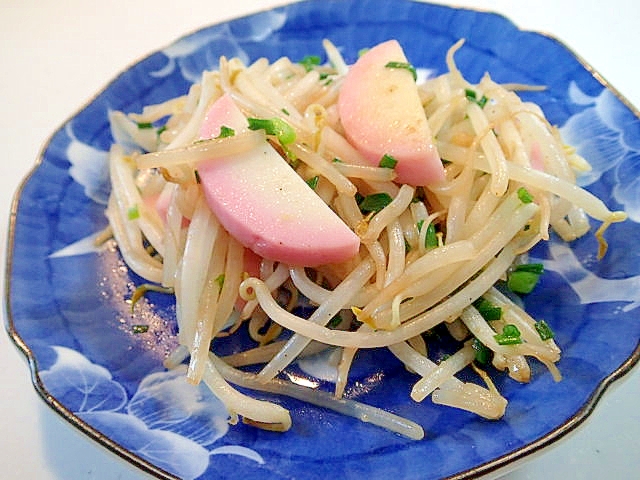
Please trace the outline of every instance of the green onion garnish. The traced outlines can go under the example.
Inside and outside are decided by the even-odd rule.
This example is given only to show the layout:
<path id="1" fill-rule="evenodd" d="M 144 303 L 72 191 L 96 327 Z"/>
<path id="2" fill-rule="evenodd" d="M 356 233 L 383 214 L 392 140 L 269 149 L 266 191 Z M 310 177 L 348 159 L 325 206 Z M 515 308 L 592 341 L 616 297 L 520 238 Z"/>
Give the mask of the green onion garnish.
<path id="1" fill-rule="evenodd" d="M 128 209 L 127 212 L 127 216 L 128 220 L 134 220 L 139 218 L 140 216 L 138 205 L 136 204 Z"/>
<path id="2" fill-rule="evenodd" d="M 342 318 L 340 314 L 335 314 L 337 315 L 334 315 L 327 325 L 328 328 L 335 328 L 338 326 L 339 326 L 343 319 Z"/>
<path id="3" fill-rule="evenodd" d="M 137 126 L 139 129 L 149 129 L 153 128 L 153 124 L 150 122 L 139 122 L 138 121 Z"/>
<path id="4" fill-rule="evenodd" d="M 225 275 L 223 274 L 221 274 L 217 276 L 214 281 L 218 286 L 220 290 L 223 288 L 225 279 Z"/>
<path id="5" fill-rule="evenodd" d="M 319 180 L 319 175 L 318 177 L 317 175 L 313 177 L 308 179 L 306 182 L 309 186 L 311 189 L 315 190 L 318 184 Z"/>
<path id="6" fill-rule="evenodd" d="M 252 130 L 258 130 L 263 129 L 267 134 L 276 136 L 282 145 L 287 145 L 292 143 L 295 141 L 296 135 L 295 130 L 286 122 L 280 118 L 274 117 L 275 118 L 268 119 L 248 118 L 249 128 Z"/>
<path id="7" fill-rule="evenodd" d="M 148 332 L 149 328 L 149 326 L 148 325 L 136 324 L 137 325 L 132 325 L 132 333 L 136 334 L 140 334 Z"/>
<path id="8" fill-rule="evenodd" d="M 534 326 L 540 337 L 544 341 L 554 338 L 555 334 L 549 326 L 544 320 L 540 320 L 535 322 Z"/>
<path id="9" fill-rule="evenodd" d="M 405 62 L 389 61 L 385 66 L 386 68 L 403 69 L 407 70 L 411 73 L 414 80 L 415 82 L 417 79 L 417 73 L 415 67 L 410 64 L 410 63 Z"/>
<path id="10" fill-rule="evenodd" d="M 516 266 L 515 267 L 515 271 L 522 271 L 534 273 L 540 275 L 544 272 L 544 265 L 541 263 L 528 263 L 526 264 L 520 264 Z"/>
<path id="11" fill-rule="evenodd" d="M 533 290 L 539 280 L 540 275 L 543 273 L 543 265 L 539 263 L 532 263 L 530 264 L 526 264 L 518 265 L 508 274 L 507 285 L 510 290 L 516 293 L 523 294 L 528 294 Z"/>
<path id="12" fill-rule="evenodd" d="M 319 56 L 315 55 L 306 55 L 303 59 L 298 62 L 298 63 L 304 67 L 307 72 L 311 71 L 315 67 L 321 64 L 321 59 Z"/>
<path id="13" fill-rule="evenodd" d="M 473 90 L 469 89 L 465 89 L 465 95 L 467 99 L 468 100 L 477 104 L 480 108 L 484 108 L 488 100 L 488 99 L 484 94 L 479 100 L 477 97 L 477 93 Z"/>
<path id="14" fill-rule="evenodd" d="M 474 306 L 486 321 L 492 321 L 499 320 L 502 316 L 502 311 L 501 307 L 496 306 L 486 299 L 481 297 L 473 303 Z"/>
<path id="15" fill-rule="evenodd" d="M 519 330 L 514 324 L 508 324 L 503 327 L 502 333 L 494 335 L 494 338 L 499 345 L 513 345 L 522 343 L 521 335 Z"/>
<path id="16" fill-rule="evenodd" d="M 379 164 L 379 167 L 393 169 L 397 164 L 397 160 L 392 156 L 388 154 L 385 154 L 382 158 Z"/>
<path id="17" fill-rule="evenodd" d="M 519 198 L 521 202 L 525 204 L 533 202 L 534 198 L 533 197 L 528 190 L 524 187 L 520 187 L 517 191 L 518 198 Z"/>
<path id="18" fill-rule="evenodd" d="M 385 192 L 381 192 L 365 196 L 359 203 L 360 210 L 364 213 L 368 213 L 373 212 L 377 213 L 391 203 L 393 199 L 390 195 Z"/>
<path id="19" fill-rule="evenodd" d="M 425 238 L 425 248 L 429 249 L 438 247 L 439 245 L 437 234 L 434 223 L 428 223 L 427 230 Z M 419 233 L 420 233 L 424 224 L 424 220 L 419 220 L 417 223 L 417 228 Z"/>
<path id="20" fill-rule="evenodd" d="M 439 243 L 434 223 L 430 223 L 427 227 L 427 230 L 425 240 L 425 247 L 428 249 L 439 247 Z"/>
<path id="21" fill-rule="evenodd" d="M 492 351 L 485 345 L 481 341 L 476 338 L 474 338 L 472 343 L 472 347 L 475 352 L 475 360 L 479 363 L 484 365 L 488 364 L 491 360 L 492 356 Z"/>
<path id="22" fill-rule="evenodd" d="M 214 138 L 219 139 L 224 138 L 231 137 L 235 135 L 235 131 L 234 129 L 224 125 L 223 124 L 220 128 L 220 132 L 218 136 Z"/>

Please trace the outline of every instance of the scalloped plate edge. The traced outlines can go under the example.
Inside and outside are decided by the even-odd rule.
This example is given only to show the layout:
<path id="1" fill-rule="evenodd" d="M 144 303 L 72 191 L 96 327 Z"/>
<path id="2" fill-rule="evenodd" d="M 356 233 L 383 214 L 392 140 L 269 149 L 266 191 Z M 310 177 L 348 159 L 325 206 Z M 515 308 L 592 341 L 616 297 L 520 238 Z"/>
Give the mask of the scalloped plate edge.
<path id="1" fill-rule="evenodd" d="M 43 162 L 44 155 L 56 134 L 131 68 L 170 45 L 205 29 L 225 22 L 205 25 L 182 35 L 166 45 L 144 55 L 126 65 L 98 91 L 65 119 L 59 127 L 45 140 L 31 169 L 23 178 L 14 194 L 10 209 L 5 262 L 5 285 L 4 289 L 5 329 L 13 343 L 25 356 L 28 362 L 32 383 L 37 393 L 51 409 L 83 433 L 132 465 L 159 478 L 170 480 L 178 480 L 175 476 L 132 453 L 127 449 L 91 426 L 71 412 L 46 390 L 40 378 L 38 364 L 33 352 L 16 330 L 11 307 L 11 280 L 15 227 L 22 191 Z M 556 428 L 538 439 L 510 453 L 447 478 L 451 480 L 467 479 L 485 475 L 498 476 L 513 470 L 530 459 L 531 455 L 536 454 L 574 431 L 590 417 L 603 395 L 612 384 L 633 370 L 636 365 L 640 363 L 640 339 L 633 352 L 620 366 L 601 381 L 585 403 L 576 413 Z M 597 70 L 580 55 L 561 40 L 548 32 L 521 29 L 515 25 L 522 32 L 529 32 L 544 36 L 555 42 L 570 53 L 601 85 L 615 95 L 636 117 L 640 118 L 640 111 Z M 508 17 L 500 13 L 485 9 L 449 6 L 449 8 L 496 15 L 513 24 Z M 249 17 L 271 9 L 263 9 L 231 20 Z M 286 8 L 294 3 L 288 3 L 276 8 Z"/>

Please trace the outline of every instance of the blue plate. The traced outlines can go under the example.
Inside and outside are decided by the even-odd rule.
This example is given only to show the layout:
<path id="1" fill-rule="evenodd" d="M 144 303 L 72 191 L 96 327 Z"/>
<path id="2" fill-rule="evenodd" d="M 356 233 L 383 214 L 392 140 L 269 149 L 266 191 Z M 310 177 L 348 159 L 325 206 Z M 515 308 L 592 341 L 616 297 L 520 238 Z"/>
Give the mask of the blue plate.
<path id="1" fill-rule="evenodd" d="M 633 366 L 639 359 L 640 251 L 636 246 L 640 233 L 640 122 L 635 111 L 558 40 L 519 29 L 499 15 L 406 1 L 370 0 L 301 2 L 205 28 L 140 61 L 115 79 L 84 108 L 53 134 L 36 166 L 20 188 L 12 217 L 7 276 L 9 334 L 30 359 L 35 386 L 47 403 L 78 428 L 144 470 L 165 478 L 420 478 L 465 477 L 490 472 L 555 441 L 587 418 L 606 387 Z M 609 229 L 610 251 L 602 262 L 595 259 L 596 242 L 591 234 L 568 247 L 555 240 L 536 249 L 534 255 L 548 268 L 542 284 L 525 300 L 528 311 L 552 325 L 564 353 L 559 365 L 565 380 L 556 384 L 542 366 L 534 364 L 532 382 L 523 386 L 494 371 L 495 382 L 510 402 L 504 419 L 492 422 L 426 401 L 419 405 L 408 399 L 412 376 L 384 352 L 363 352 L 356 363 L 354 383 L 346 390 L 350 396 L 411 418 L 424 426 L 427 438 L 418 442 L 294 400 L 276 399 L 292 411 L 293 429 L 282 435 L 241 425 L 229 426 L 222 406 L 207 391 L 188 390 L 178 372 L 165 373 L 160 361 L 175 345 L 174 305 L 163 296 L 150 296 L 132 312 L 125 301 L 140 279 L 127 270 L 115 248 L 96 252 L 82 241 L 107 225 L 103 212 L 109 190 L 105 155 L 112 141 L 107 118 L 108 110 L 139 111 L 142 106 L 183 94 L 204 69 L 215 68 L 220 55 L 237 56 L 250 62 L 263 55 L 272 60 L 285 55 L 297 60 L 308 54 L 322 54 L 321 39 L 330 38 L 351 63 L 360 49 L 396 37 L 405 48 L 411 63 L 437 74 L 445 71 L 445 52 L 458 38 L 468 40 L 455 59 L 466 77 L 475 83 L 487 70 L 496 81 L 546 85 L 546 91 L 527 94 L 595 167 L 581 182 L 614 209 L 626 209 L 630 219 Z M 136 324 L 149 325 L 147 333 L 132 333 Z M 317 379 L 318 388 L 328 388 L 328 383 Z M 305 370 L 296 364 L 295 375 Z"/>

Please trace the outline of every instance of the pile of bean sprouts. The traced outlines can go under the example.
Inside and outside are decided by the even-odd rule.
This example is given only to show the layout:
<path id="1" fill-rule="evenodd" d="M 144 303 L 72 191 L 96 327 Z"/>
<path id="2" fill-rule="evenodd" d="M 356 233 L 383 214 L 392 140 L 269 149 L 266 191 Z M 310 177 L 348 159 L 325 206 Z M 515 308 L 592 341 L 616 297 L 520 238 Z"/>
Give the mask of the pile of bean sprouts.
<path id="1" fill-rule="evenodd" d="M 236 386 L 295 397 L 378 425 L 414 439 L 423 438 L 423 429 L 413 421 L 345 397 L 350 368 L 359 349 L 386 348 L 415 375 L 415 384 L 406 391 L 417 403 L 429 396 L 434 403 L 464 409 L 493 420 L 503 416 L 507 402 L 475 360 L 474 340 L 493 351 L 492 366 L 525 383 L 531 376 L 530 357 L 544 364 L 557 381 L 560 350 L 553 339 L 542 340 L 534 326 L 536 321 L 496 286 L 527 251 L 554 231 L 568 242 L 590 231 L 589 216 L 600 223 L 599 240 L 609 223 L 624 220 L 624 213 L 610 211 L 598 198 L 576 186 L 575 175 L 590 165 L 564 144 L 537 105 L 523 102 L 514 91 L 524 86 L 496 84 L 487 73 L 478 84 L 467 83 L 453 61 L 459 42 L 447 54 L 448 73 L 419 82 L 418 88 L 433 136 L 445 166 L 446 182 L 437 185 L 416 187 L 394 182 L 394 168 L 362 166 L 365 162 L 344 137 L 336 104 L 341 84 L 348 67 L 334 45 L 324 42 L 328 63 L 309 66 L 283 57 L 272 63 L 263 58 L 245 66 L 238 58 L 221 58 L 217 71 L 206 71 L 185 95 L 145 108 L 139 113 L 111 112 L 110 119 L 116 141 L 110 152 L 111 194 L 107 210 L 111 232 L 128 267 L 149 282 L 146 288 L 162 290 L 175 295 L 180 346 L 164 362 L 169 369 L 188 361 L 187 380 L 195 384 L 203 381 L 228 409 L 230 422 L 239 420 L 267 429 L 287 431 L 291 424 L 290 413 L 280 405 L 240 392 Z M 246 249 L 224 229 L 206 203 L 197 174 L 197 162 L 245 151 L 264 141 L 272 142 L 301 177 L 314 180 L 315 191 L 362 240 L 359 256 L 342 264 L 308 268 L 263 260 L 253 276 L 245 270 Z M 225 138 L 198 140 L 198 131 L 210 104 L 226 92 L 249 118 L 281 118 L 295 130 L 296 140 L 285 148 L 263 131 L 249 131 Z M 311 355 L 329 348 L 340 349 L 335 393 L 306 387 L 284 380 L 280 373 L 303 355 Z M 438 364 L 429 358 L 425 334 L 443 325 L 462 348 Z M 210 348 L 214 339 L 231 335 L 246 327 L 256 346 L 223 358 Z M 387 193 L 393 201 L 376 213 L 361 212 L 357 199 L 375 193 Z M 523 342 L 513 345 L 499 345 L 495 338 L 506 324 L 517 326 Z M 481 297 L 502 309 L 501 319 L 488 322 L 474 305 Z M 302 297 L 314 307 L 308 319 L 292 313 Z M 478 383 L 461 381 L 456 375 L 470 365 L 477 373 Z M 166 218 L 162 218 L 149 199 L 166 198 Z M 429 224 L 436 228 L 437 246 L 425 243 Z M 523 186 L 534 201 L 521 200 Z M 260 365 L 256 374 L 243 367 Z"/>

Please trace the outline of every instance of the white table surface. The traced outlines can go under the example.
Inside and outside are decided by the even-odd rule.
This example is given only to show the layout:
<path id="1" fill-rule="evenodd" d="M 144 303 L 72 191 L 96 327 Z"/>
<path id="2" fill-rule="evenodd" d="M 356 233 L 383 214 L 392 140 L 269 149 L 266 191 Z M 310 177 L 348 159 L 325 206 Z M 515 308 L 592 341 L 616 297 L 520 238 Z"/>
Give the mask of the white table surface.
<path id="1" fill-rule="evenodd" d="M 116 0 L 93 2 L 74 0 L 47 1 L 35 0 L 0 0 L 0 202 L 0 243 L 3 266 L 11 196 L 24 175 L 29 171 L 43 143 L 56 128 L 86 102 L 116 74 L 141 57 L 202 26 L 285 3 L 271 0 L 146 0 L 142 1 Z M 146 476 L 73 428 L 45 405 L 31 385 L 28 367 L 24 357 L 3 332 L 0 339 L 0 479 L 13 479 L 138 479 Z M 582 0 L 488 1 L 456 0 L 451 4 L 501 12 L 522 28 L 550 33 L 582 56 L 633 104 L 640 107 L 640 63 L 638 59 L 640 4 L 635 0 Z M 638 406 L 640 395 L 640 368 L 636 369 L 607 391 L 593 414 L 573 433 L 506 476 L 510 479 L 638 478 L 640 470 L 640 416 Z"/>

